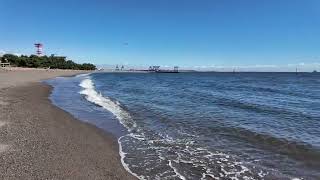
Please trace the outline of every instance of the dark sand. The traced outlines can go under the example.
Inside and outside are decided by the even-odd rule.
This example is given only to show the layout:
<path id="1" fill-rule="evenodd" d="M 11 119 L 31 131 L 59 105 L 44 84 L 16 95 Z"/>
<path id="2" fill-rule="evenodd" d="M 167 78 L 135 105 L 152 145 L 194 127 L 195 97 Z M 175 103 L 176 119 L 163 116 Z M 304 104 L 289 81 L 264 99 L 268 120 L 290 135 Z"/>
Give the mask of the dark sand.
<path id="1" fill-rule="evenodd" d="M 135 178 L 125 170 L 121 164 L 118 149 L 117 140 L 110 135 L 95 127 L 75 119 L 69 114 L 59 108 L 52 105 L 48 97 L 51 87 L 38 82 L 31 82 L 11 87 L 3 86 L 0 90 L 0 179 L 113 179 L 119 179 L 126 180 Z"/>

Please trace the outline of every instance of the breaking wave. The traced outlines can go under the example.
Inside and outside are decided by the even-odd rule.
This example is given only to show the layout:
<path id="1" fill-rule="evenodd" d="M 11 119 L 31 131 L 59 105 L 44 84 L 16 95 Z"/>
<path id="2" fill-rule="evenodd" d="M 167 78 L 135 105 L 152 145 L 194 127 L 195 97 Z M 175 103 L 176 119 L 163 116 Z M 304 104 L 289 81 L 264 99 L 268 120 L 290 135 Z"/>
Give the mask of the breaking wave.
<path id="1" fill-rule="evenodd" d="M 126 127 L 129 132 L 133 130 L 136 126 L 137 125 L 133 122 L 131 117 L 129 113 L 124 110 L 121 106 L 121 104 L 117 101 L 104 96 L 100 93 L 95 90 L 94 83 L 90 78 L 87 73 L 86 75 L 80 77 L 88 76 L 83 79 L 79 85 L 84 89 L 79 92 L 79 93 L 85 96 L 85 97 L 88 101 L 93 103 L 105 109 L 113 114 L 119 121 L 124 127 Z M 136 177 L 140 179 L 144 179 L 143 176 L 139 176 L 131 171 L 128 164 L 125 163 L 124 160 L 126 153 L 121 149 L 123 149 L 120 141 L 122 137 L 121 136 L 118 140 L 119 148 L 119 153 L 121 158 L 121 162 L 124 168 L 130 173 Z"/>
<path id="2" fill-rule="evenodd" d="M 84 95 L 87 100 L 99 106 L 100 106 L 113 114 L 118 119 L 120 123 L 130 131 L 137 126 L 136 125 L 133 121 L 129 113 L 124 110 L 119 102 L 115 100 L 111 100 L 110 98 L 106 97 L 104 97 L 101 93 L 96 91 L 94 85 L 93 81 L 91 80 L 89 76 L 88 75 L 80 84 L 80 86 L 84 89 L 80 91 L 80 94 Z"/>
<path id="3" fill-rule="evenodd" d="M 258 165 L 257 162 L 244 162 L 236 157 L 238 156 L 207 148 L 205 145 L 196 142 L 195 136 L 184 131 L 177 131 L 176 137 L 172 137 L 164 132 L 156 132 L 140 125 L 138 120 L 139 127 L 126 109 L 120 102 L 103 95 L 95 89 L 95 85 L 89 75 L 84 75 L 80 77 L 83 78 L 79 85 L 82 89 L 79 93 L 85 97 L 87 101 L 99 106 L 112 113 L 127 130 L 129 133 L 123 136 L 118 139 L 120 157 L 123 167 L 130 173 L 139 179 L 199 179 L 203 180 L 210 179 L 263 179 L 271 173 L 273 173 L 273 170 L 264 168 Z"/>
<path id="4" fill-rule="evenodd" d="M 244 174 L 248 176 L 252 175 L 251 171 L 241 163 L 237 162 L 228 155 L 218 152 L 211 152 L 206 149 L 192 147 L 192 143 L 185 146 L 186 141 L 180 142 L 179 138 L 174 140 L 168 136 L 164 136 L 157 134 L 152 134 L 146 135 L 147 132 L 142 131 L 138 128 L 130 115 L 121 105 L 118 101 L 109 98 L 96 91 L 95 86 L 89 75 L 85 75 L 79 86 L 83 88 L 79 93 L 85 96 L 86 100 L 105 109 L 113 114 L 119 121 L 122 125 L 128 129 L 129 133 L 123 136 L 118 139 L 119 147 L 119 153 L 121 158 L 121 162 L 124 168 L 130 173 L 139 179 L 169 179 L 173 177 L 183 180 L 192 177 L 186 177 L 181 173 L 185 173 L 185 168 L 190 169 L 202 169 L 202 174 L 198 174 L 198 178 L 205 179 L 215 177 L 214 170 L 218 167 L 213 167 L 214 163 L 220 167 L 219 178 L 223 178 L 227 177 L 236 179 L 240 176 Z M 143 153 L 141 161 L 144 163 L 137 167 L 134 162 L 130 162 L 134 159 L 126 157 L 130 155 L 138 152 Z M 159 167 L 149 167 L 149 163 L 156 161 L 166 164 Z M 141 167 L 149 175 L 142 175 Z M 196 153 L 199 159 L 190 157 Z M 160 172 L 156 174 L 151 173 L 155 170 Z M 262 178 L 265 174 L 263 172 Z M 132 141 L 134 145 L 132 147 Z"/>

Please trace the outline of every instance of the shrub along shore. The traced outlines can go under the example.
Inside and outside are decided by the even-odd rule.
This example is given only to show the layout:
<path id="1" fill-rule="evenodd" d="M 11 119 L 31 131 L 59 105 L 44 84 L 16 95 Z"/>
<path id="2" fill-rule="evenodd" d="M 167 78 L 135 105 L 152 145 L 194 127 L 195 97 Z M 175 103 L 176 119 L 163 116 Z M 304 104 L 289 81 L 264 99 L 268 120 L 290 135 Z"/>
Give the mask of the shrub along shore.
<path id="1" fill-rule="evenodd" d="M 55 55 L 47 56 L 40 56 L 32 55 L 28 56 L 24 55 L 18 56 L 11 54 L 5 54 L 1 57 L 0 58 L 2 63 L 9 63 L 13 66 L 21 67 L 38 68 L 62 69 L 85 70 L 95 70 L 96 66 L 92 64 L 88 63 L 79 64 L 74 62 L 71 60 L 67 60 L 66 57 L 62 56 L 53 56 Z"/>

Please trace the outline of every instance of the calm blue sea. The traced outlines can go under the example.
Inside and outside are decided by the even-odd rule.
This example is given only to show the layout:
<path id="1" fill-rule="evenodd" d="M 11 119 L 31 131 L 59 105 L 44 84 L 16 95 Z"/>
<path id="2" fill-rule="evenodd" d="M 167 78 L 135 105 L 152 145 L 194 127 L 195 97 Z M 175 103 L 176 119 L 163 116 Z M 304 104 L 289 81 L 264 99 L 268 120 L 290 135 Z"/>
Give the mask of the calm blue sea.
<path id="1" fill-rule="evenodd" d="M 182 73 L 172 74 L 150 73 L 94 73 L 74 77 L 58 78 L 46 81 L 54 87 L 50 98 L 54 104 L 69 112 L 79 119 L 93 124 L 116 136 L 120 144 L 120 153 L 124 167 L 130 172 L 141 179 L 282 179 L 320 179 L 320 73 L 251 73 Z"/>

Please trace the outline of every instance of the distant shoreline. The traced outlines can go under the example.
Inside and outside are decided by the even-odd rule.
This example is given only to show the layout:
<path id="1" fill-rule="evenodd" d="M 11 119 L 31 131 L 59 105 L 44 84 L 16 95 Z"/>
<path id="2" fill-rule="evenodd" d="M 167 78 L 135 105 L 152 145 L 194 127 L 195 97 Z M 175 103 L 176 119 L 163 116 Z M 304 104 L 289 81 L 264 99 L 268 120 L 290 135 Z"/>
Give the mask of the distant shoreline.
<path id="1" fill-rule="evenodd" d="M 299 72 L 287 71 L 234 71 L 236 72 L 230 71 L 207 71 L 189 70 L 179 70 L 180 73 L 236 73 L 234 74 L 241 73 L 295 73 L 293 74 L 299 73 L 320 73 L 320 72 L 304 71 Z M 93 72 L 104 73 L 154 73 L 146 70 L 127 70 L 117 71 L 110 69 L 106 69 L 108 70 L 99 70 Z"/>

